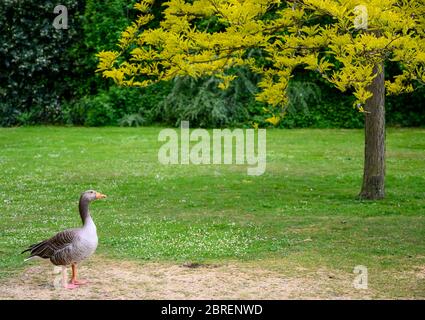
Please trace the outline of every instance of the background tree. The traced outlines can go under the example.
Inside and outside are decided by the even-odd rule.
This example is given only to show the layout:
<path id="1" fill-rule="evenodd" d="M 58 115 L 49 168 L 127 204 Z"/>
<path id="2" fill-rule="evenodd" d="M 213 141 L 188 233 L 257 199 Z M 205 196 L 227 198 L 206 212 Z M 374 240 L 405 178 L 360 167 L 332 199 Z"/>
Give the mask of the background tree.
<path id="1" fill-rule="evenodd" d="M 99 60 L 98 71 L 102 72 L 104 77 L 111 78 L 119 85 L 142 87 L 164 80 L 168 80 L 181 76 L 199 77 L 209 75 L 220 79 L 219 88 L 226 89 L 237 76 L 230 72 L 236 66 L 247 66 L 262 77 L 258 84 L 261 89 L 255 98 L 270 104 L 268 122 L 275 124 L 279 123 L 288 104 L 286 92 L 289 80 L 297 67 L 318 72 L 328 81 L 341 91 L 351 90 L 356 99 L 354 104 L 365 116 L 365 157 L 363 183 L 359 197 L 367 199 L 379 199 L 384 197 L 385 158 L 385 115 L 384 98 L 385 86 L 388 94 L 411 92 L 415 82 L 425 82 L 425 41 L 424 37 L 425 21 L 425 7 L 423 1 L 369 0 L 364 1 L 346 0 L 297 0 L 291 1 L 269 0 L 204 0 L 192 1 L 172 0 L 165 3 L 164 17 L 157 28 L 144 27 L 155 17 L 149 11 L 154 1 L 144 0 L 134 6 L 141 14 L 122 34 L 118 44 L 119 51 L 103 51 L 98 54 Z M 398 62 L 401 72 L 392 79 L 384 80 L 384 64 L 387 60 Z M 255 48 L 261 51 L 263 55 L 255 56 L 246 53 Z M 210 22 L 205 26 L 198 23 L 203 19 Z"/>

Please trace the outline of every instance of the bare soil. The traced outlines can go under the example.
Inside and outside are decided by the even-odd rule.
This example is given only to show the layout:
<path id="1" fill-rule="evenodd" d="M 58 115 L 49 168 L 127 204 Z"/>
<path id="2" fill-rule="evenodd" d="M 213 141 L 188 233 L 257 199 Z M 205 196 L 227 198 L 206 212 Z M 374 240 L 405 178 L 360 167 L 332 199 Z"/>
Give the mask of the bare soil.
<path id="1" fill-rule="evenodd" d="M 61 268 L 55 267 L 45 261 L 32 261 L 27 268 L 15 278 L 3 279 L 0 283 L 0 299 L 182 299 L 367 299 L 372 297 L 372 292 L 368 290 L 357 290 L 352 287 L 353 274 L 338 274 L 321 269 L 312 274 L 308 273 L 298 272 L 301 276 L 286 276 L 276 272 L 241 263 L 235 263 L 212 265 L 197 264 L 143 263 L 128 261 L 119 261 L 97 256 L 86 262 L 79 267 L 79 277 L 90 282 L 72 290 L 60 287 L 61 279 Z"/>

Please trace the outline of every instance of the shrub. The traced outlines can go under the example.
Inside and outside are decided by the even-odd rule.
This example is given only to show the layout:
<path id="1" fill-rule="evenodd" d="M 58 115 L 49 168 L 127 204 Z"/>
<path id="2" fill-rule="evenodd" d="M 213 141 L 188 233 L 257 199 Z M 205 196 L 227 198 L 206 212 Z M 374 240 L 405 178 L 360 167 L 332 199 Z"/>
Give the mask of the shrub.
<path id="1" fill-rule="evenodd" d="M 281 127 L 292 128 L 298 127 L 299 128 L 311 127 L 318 128 L 359 128 L 363 127 L 363 114 L 353 107 L 353 103 L 354 99 L 349 95 L 345 95 L 328 87 L 320 86 L 313 82 L 299 80 L 291 81 L 288 92 L 290 101 L 287 114 L 280 125 Z"/>
<path id="2" fill-rule="evenodd" d="M 230 126 L 244 122 L 248 119 L 248 111 L 246 106 L 253 98 L 253 94 L 256 89 L 255 82 L 257 81 L 256 76 L 242 68 L 233 71 L 239 76 L 232 83 L 228 89 L 224 91 L 218 88 L 218 80 L 213 77 L 206 77 L 198 79 L 194 79 L 187 77 L 183 77 L 177 78 L 171 82 L 172 87 L 169 93 L 159 105 L 158 114 L 158 118 L 170 125 L 178 126 L 182 120 L 187 120 L 191 122 L 191 125 L 201 127 L 215 127 Z"/>
<path id="3" fill-rule="evenodd" d="M 82 15 L 78 17 L 78 23 L 81 28 L 80 37 L 69 50 L 69 54 L 75 62 L 75 70 L 76 76 L 71 82 L 78 97 L 88 95 L 95 95 L 100 91 L 109 89 L 110 82 L 103 80 L 95 71 L 97 67 L 97 62 L 96 53 L 109 48 L 113 48 L 122 31 L 130 22 L 132 11 L 130 9 L 137 0 L 106 0 L 102 1 L 94 0 L 86 0 Z"/>
<path id="4" fill-rule="evenodd" d="M 3 0 L 0 4 L 0 89 L 0 125 L 47 123 L 53 122 L 61 115 L 60 104 L 63 97 L 69 96 L 70 88 L 66 80 L 72 73 L 72 61 L 67 52 L 78 36 L 78 28 L 71 27 L 65 30 L 57 30 L 51 25 L 56 15 L 52 12 L 57 3 L 50 1 L 16 0 Z M 68 7 L 69 15 L 69 25 L 74 26 L 75 21 L 74 17 L 81 8 L 82 1 L 72 0 L 65 0 L 60 3 Z"/>
<path id="5" fill-rule="evenodd" d="M 64 109 L 64 119 L 66 123 L 71 124 L 93 126 L 116 125 L 116 119 L 114 115 L 115 112 L 107 94 L 102 93 L 95 96 L 88 96 L 78 100 L 74 103 L 66 105 Z"/>
<path id="6" fill-rule="evenodd" d="M 68 124 L 92 126 L 113 125 L 147 125 L 152 124 L 156 119 L 158 122 L 156 108 L 168 93 L 168 89 L 166 84 L 161 84 L 142 89 L 121 87 L 113 86 L 107 90 L 103 90 L 95 95 L 88 95 L 84 97 L 65 104 L 63 110 L 62 121 Z"/>

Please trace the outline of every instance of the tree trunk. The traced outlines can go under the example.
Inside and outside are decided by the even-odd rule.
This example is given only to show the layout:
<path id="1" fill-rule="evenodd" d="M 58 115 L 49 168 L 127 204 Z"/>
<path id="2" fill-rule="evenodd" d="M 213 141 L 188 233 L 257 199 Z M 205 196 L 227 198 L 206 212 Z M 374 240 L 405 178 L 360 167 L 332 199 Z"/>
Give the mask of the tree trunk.
<path id="1" fill-rule="evenodd" d="M 384 186 L 385 174 L 385 95 L 384 72 L 384 67 L 382 63 L 380 69 L 377 65 L 373 70 L 377 75 L 371 84 L 367 89 L 373 93 L 373 97 L 367 100 L 365 106 L 365 145 L 363 182 L 361 191 L 359 195 L 360 199 L 367 199 L 374 200 L 384 198 L 385 192 Z"/>

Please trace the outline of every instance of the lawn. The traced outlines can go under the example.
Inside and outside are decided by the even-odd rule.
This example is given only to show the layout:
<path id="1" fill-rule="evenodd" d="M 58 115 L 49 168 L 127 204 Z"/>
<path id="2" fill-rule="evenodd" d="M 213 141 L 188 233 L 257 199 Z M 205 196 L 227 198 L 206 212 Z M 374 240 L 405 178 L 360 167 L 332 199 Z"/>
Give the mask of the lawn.
<path id="1" fill-rule="evenodd" d="M 20 273 L 27 265 L 19 253 L 28 245 L 50 236 L 56 232 L 80 224 L 77 208 L 79 194 L 86 189 L 95 189 L 108 195 L 108 199 L 91 204 L 91 211 L 98 228 L 100 241 L 97 254 L 113 259 L 182 263 L 220 263 L 231 261 L 255 265 L 298 276 L 301 268 L 307 272 L 324 269 L 351 274 L 356 265 L 367 265 L 370 287 L 378 297 L 402 297 L 425 298 L 425 143 L 425 129 L 389 129 L 387 133 L 387 161 L 386 200 L 373 202 L 356 200 L 360 188 L 363 162 L 363 132 L 359 130 L 327 130 L 311 129 L 267 131 L 267 170 L 262 176 L 247 176 L 245 165 L 164 166 L 157 161 L 157 152 L 162 143 L 157 141 L 160 128 L 92 128 L 28 127 L 0 129 L 0 279 Z"/>

